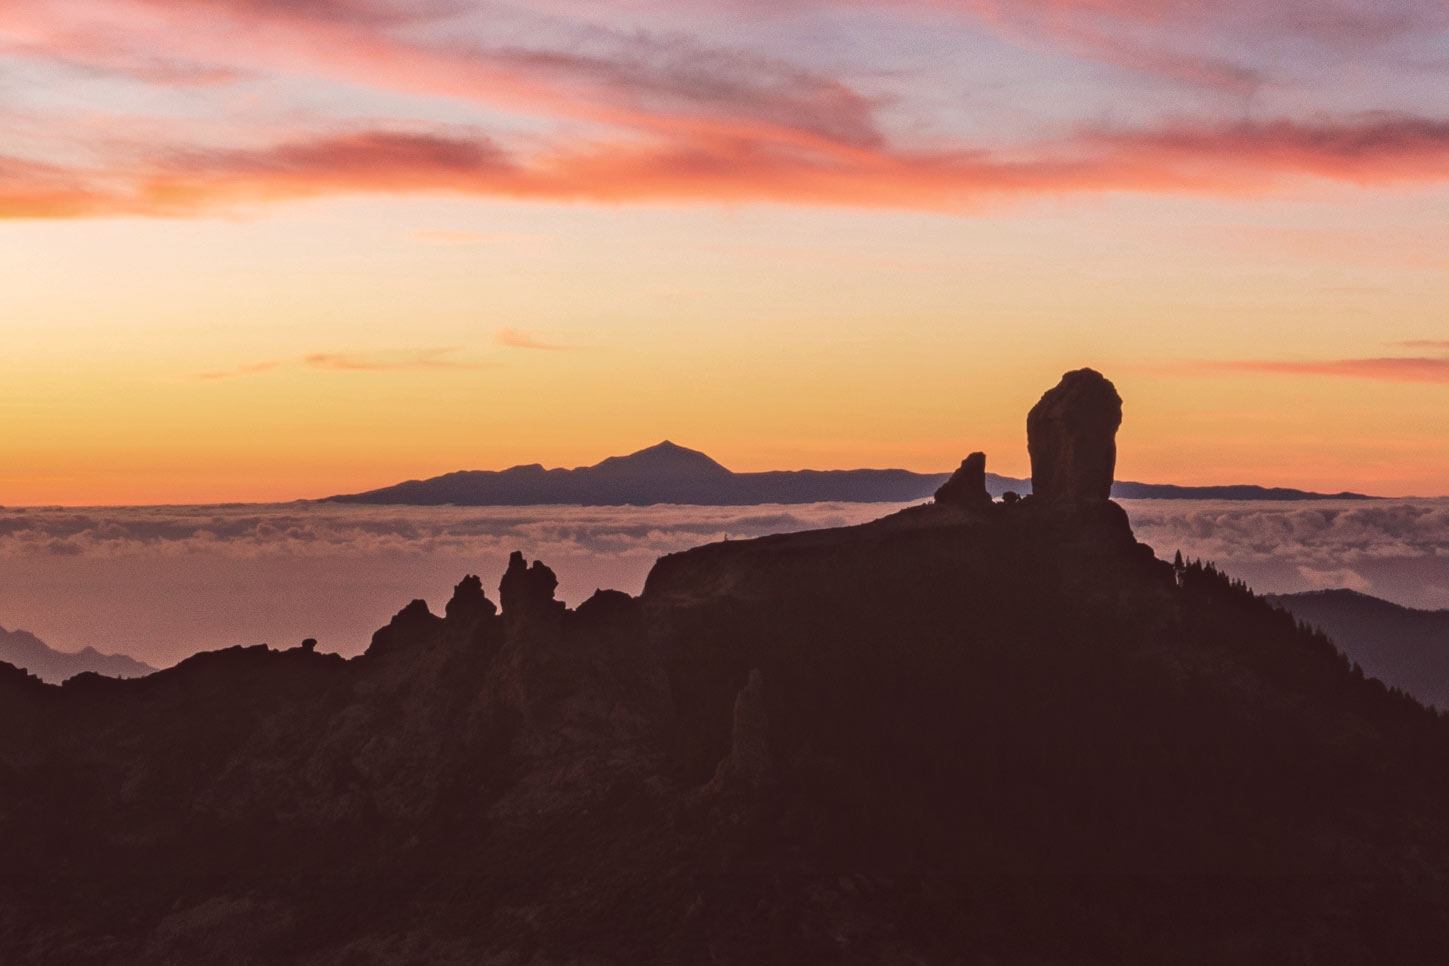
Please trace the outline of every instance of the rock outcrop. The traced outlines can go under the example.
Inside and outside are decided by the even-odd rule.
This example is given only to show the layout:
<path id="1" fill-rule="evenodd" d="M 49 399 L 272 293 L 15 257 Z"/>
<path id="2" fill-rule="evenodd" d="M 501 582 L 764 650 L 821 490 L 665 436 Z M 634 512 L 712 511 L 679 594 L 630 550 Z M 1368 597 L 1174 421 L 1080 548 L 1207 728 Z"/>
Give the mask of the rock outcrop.
<path id="1" fill-rule="evenodd" d="M 479 576 L 469 574 L 455 586 L 453 594 L 445 608 L 446 619 L 467 622 L 494 616 L 497 612 L 497 607 L 486 596 Z"/>
<path id="2" fill-rule="evenodd" d="M 1028 448 L 1032 471 L 1033 497 L 1038 501 L 1073 504 L 1105 501 L 1110 498 L 1116 459 L 1115 436 L 1122 420 L 1122 401 L 1112 383 L 1091 368 L 1067 372 L 1057 386 L 1045 393 L 1027 416 Z"/>
<path id="3" fill-rule="evenodd" d="M 405 648 L 413 642 L 428 637 L 442 627 L 443 619 L 431 613 L 425 600 L 415 599 L 393 616 L 388 625 L 375 632 L 366 653 L 372 655 L 392 653 Z"/>
<path id="4" fill-rule="evenodd" d="M 985 506 L 993 502 L 986 486 L 985 473 L 986 456 L 981 452 L 975 452 L 970 454 L 948 480 L 934 493 L 934 499 L 938 503 L 973 508 Z"/>

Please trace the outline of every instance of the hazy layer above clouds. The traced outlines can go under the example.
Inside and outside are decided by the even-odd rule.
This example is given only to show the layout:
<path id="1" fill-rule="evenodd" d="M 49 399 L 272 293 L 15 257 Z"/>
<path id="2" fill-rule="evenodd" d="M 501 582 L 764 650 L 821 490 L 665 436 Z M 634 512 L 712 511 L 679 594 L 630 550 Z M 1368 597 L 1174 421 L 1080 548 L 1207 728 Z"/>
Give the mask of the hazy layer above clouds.
<path id="1" fill-rule="evenodd" d="M 288 504 L 234 506 L 0 510 L 0 625 L 30 629 L 52 646 L 69 651 L 90 645 L 163 666 L 198 650 L 258 641 L 286 647 L 312 635 L 326 649 L 352 655 L 364 649 L 372 632 L 415 596 L 440 611 L 458 578 L 478 572 L 491 592 L 514 548 L 547 562 L 560 575 L 560 596 L 575 605 L 601 586 L 638 593 L 656 556 L 715 540 L 864 522 L 898 509 L 892 504 L 825 504 L 742 507 L 647 507 L 429 508 Z M 1274 504 L 1184 501 L 1124 501 L 1139 537 L 1169 560 L 1174 551 L 1213 560 L 1263 593 L 1347 586 L 1416 607 L 1449 607 L 1449 500 Z"/>

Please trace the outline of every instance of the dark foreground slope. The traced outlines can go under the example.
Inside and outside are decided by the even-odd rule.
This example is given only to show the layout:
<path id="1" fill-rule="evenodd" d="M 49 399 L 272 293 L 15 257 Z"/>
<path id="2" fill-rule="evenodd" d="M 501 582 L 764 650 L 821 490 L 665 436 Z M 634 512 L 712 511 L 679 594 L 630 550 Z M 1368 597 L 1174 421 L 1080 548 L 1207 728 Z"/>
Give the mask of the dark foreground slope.
<path id="1" fill-rule="evenodd" d="M 717 544 L 661 559 L 640 599 L 605 590 L 572 612 L 553 599 L 553 574 L 516 556 L 499 586 L 500 615 L 475 577 L 462 581 L 441 617 L 414 601 L 356 659 L 255 647 L 204 654 L 135 682 L 84 676 L 56 689 L 12 670 L 0 675 L 0 840 L 5 847 L 0 959 L 7 963 L 301 964 L 654 963 L 1437 963 L 1449 938 L 1449 735 L 1439 717 L 1355 673 L 1327 641 L 1202 565 L 1174 570 L 1133 539 L 1121 510 L 1099 498 L 1074 438 L 1049 457 L 1055 490 L 1015 504 L 991 503 L 974 456 L 933 502 L 863 526 Z"/>
<path id="2" fill-rule="evenodd" d="M 1344 589 L 1271 596 L 1269 600 L 1325 631 L 1365 672 L 1403 690 L 1442 710 L 1449 709 L 1449 610 L 1432 611 L 1409 608 L 1365 594 Z"/>

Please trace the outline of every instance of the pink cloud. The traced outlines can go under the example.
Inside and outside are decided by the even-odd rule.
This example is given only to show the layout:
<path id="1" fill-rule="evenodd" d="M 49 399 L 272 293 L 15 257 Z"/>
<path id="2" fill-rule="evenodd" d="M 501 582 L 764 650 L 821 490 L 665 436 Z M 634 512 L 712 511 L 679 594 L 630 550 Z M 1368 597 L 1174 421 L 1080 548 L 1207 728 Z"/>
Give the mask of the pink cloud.
<path id="1" fill-rule="evenodd" d="M 498 344 L 506 347 L 535 350 L 558 351 L 573 348 L 572 346 L 550 342 L 536 338 L 528 333 L 512 328 L 502 328 L 495 335 L 494 341 Z"/>
<path id="2" fill-rule="evenodd" d="M 0 33 L 34 54 L 118 69 L 135 59 L 144 67 L 159 48 L 172 58 L 191 57 L 221 70 L 307 72 L 375 88 L 466 100 L 525 112 L 655 131 L 776 139 L 818 146 L 868 147 L 882 142 L 873 117 L 875 105 L 842 82 L 779 59 L 739 50 L 707 45 L 689 37 L 579 27 L 571 40 L 537 48 L 406 39 L 394 26 L 411 18 L 409 5 L 321 0 L 300 4 L 278 0 L 184 0 L 179 4 L 149 0 L 103 0 L 61 9 L 43 0 L 9 0 L 0 10 Z"/>
<path id="3" fill-rule="evenodd" d="M 848 158 L 768 141 L 710 137 L 629 140 L 537 149 L 533 154 L 510 152 L 489 138 L 467 130 L 347 132 L 253 148 L 161 150 L 107 170 L 74 170 L 0 158 L 0 217 L 63 217 L 112 214 L 185 215 L 243 204 L 351 193 L 447 193 L 479 196 L 605 202 L 668 200 L 706 203 L 742 201 L 959 211 L 1016 196 L 1111 191 L 1162 193 L 1254 194 L 1309 177 L 1365 185 L 1441 181 L 1449 177 L 1449 121 L 1372 116 L 1311 125 L 1291 121 L 1211 127 L 1185 125 L 1136 131 L 1085 131 L 1074 137 L 1004 152 L 966 149 L 925 153 L 870 151 Z"/>

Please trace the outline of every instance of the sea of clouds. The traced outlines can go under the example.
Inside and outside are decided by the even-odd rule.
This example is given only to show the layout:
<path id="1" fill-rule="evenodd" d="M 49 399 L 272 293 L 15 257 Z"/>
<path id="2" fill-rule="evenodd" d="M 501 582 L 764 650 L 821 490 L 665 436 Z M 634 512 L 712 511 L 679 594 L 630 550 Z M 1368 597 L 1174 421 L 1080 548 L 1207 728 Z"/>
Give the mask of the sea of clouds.
<path id="1" fill-rule="evenodd" d="M 649 558 L 714 540 L 855 523 L 879 517 L 904 505 L 831 503 L 737 507 L 665 506 L 643 507 L 382 507 L 318 503 L 173 507 L 31 508 L 0 510 L 0 558 L 50 556 L 153 557 L 217 555 L 240 559 L 310 556 L 424 556 L 438 553 L 485 557 L 503 550 L 524 549 L 531 555 L 594 556 L 609 558 Z"/>
<path id="2" fill-rule="evenodd" d="M 1449 608 L 1449 498 L 1417 500 L 1341 501 L 1266 503 L 1231 501 L 1124 501 L 1138 538 L 1168 558 L 1178 548 L 1187 556 L 1212 560 L 1262 593 L 1283 593 L 1332 588 L 1350 588 L 1410 606 L 1428 609 Z"/>
<path id="3" fill-rule="evenodd" d="M 275 505 L 108 508 L 25 508 L 0 510 L 0 626 L 30 629 L 53 646 L 72 651 L 90 645 L 164 666 L 198 650 L 243 643 L 294 644 L 305 636 L 318 637 L 323 648 L 353 655 L 364 649 L 372 632 L 413 597 L 422 597 L 439 612 L 459 577 L 477 572 L 492 589 L 513 549 L 548 563 L 560 576 L 559 596 L 575 605 L 601 586 L 638 593 L 655 557 L 707 542 L 862 522 L 899 509 L 899 504 L 823 504 L 738 507 L 381 507 L 296 503 Z M 1139 537 L 1166 559 L 1176 552 L 1212 560 L 1264 593 L 1347 586 L 1416 607 L 1449 608 L 1449 500 L 1273 503 L 1123 500 Z"/>

